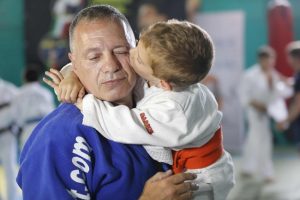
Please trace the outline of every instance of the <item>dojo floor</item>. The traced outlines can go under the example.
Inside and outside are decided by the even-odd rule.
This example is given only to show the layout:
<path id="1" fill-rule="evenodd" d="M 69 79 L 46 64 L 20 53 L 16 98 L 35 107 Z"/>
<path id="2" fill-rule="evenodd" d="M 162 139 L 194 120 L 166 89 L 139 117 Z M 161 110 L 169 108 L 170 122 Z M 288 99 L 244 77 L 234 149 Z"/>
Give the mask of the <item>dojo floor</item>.
<path id="1" fill-rule="evenodd" d="M 292 147 L 276 147 L 274 152 L 275 174 L 275 179 L 274 183 L 266 184 L 258 178 L 249 178 L 241 177 L 239 173 L 240 169 L 241 160 L 239 155 L 233 155 L 233 159 L 235 164 L 236 170 L 236 185 L 230 193 L 228 199 L 231 200 L 300 200 L 300 154 Z"/>

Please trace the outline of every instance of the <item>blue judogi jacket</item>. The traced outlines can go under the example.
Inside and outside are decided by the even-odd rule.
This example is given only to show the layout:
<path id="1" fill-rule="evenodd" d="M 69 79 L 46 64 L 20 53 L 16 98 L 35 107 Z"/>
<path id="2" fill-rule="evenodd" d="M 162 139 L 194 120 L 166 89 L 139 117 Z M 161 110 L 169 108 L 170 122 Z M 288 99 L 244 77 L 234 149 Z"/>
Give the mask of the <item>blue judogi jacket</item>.
<path id="1" fill-rule="evenodd" d="M 63 104 L 41 121 L 28 140 L 21 154 L 20 161 L 20 168 L 17 179 L 18 184 L 22 188 L 24 200 L 57 200 L 80 199 L 99 199 L 104 200 L 108 199 L 129 200 L 138 199 L 142 191 L 146 181 L 159 170 L 159 165 L 153 160 L 149 156 L 142 146 L 138 145 L 130 145 L 122 144 L 110 141 L 103 137 L 92 128 L 82 125 L 82 115 L 78 109 L 72 104 Z"/>

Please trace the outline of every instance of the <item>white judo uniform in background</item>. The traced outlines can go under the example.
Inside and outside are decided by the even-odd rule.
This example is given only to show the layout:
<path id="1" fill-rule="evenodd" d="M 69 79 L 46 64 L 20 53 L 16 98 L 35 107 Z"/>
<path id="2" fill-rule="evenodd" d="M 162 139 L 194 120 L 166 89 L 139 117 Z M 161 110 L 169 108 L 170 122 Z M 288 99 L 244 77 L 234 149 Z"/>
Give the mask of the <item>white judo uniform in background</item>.
<path id="1" fill-rule="evenodd" d="M 93 127 L 106 138 L 122 143 L 135 144 L 143 144 L 149 155 L 157 161 L 171 164 L 173 163 L 171 149 L 177 150 L 194 147 L 199 147 L 207 143 L 213 137 L 215 133 L 220 127 L 222 116 L 221 112 L 217 108 L 217 103 L 211 92 L 203 84 L 194 84 L 181 91 L 168 91 L 155 87 L 150 87 L 142 82 L 138 84 L 144 87 L 136 90 L 145 92 L 144 96 L 137 104 L 136 108 L 132 109 L 122 105 L 118 106 L 114 106 L 109 102 L 97 100 L 93 95 L 86 95 L 83 100 L 82 111 L 84 116 L 83 120 L 83 124 Z M 228 193 L 234 184 L 233 167 L 233 163 L 230 155 L 225 150 L 223 155 L 213 164 L 205 168 L 190 170 L 198 175 L 197 181 L 200 185 L 209 184 L 213 189 L 214 200 L 225 199 Z M 209 197 L 199 192 L 194 199 L 209 199 Z"/>
<path id="2" fill-rule="evenodd" d="M 0 132 L 0 162 L 4 169 L 5 178 L 6 182 L 6 195 L 8 200 L 18 200 L 18 187 L 15 180 L 17 173 L 17 144 L 16 137 L 8 130 L 3 130 L 8 127 L 7 124 L 0 124 L 0 127 L 3 131 Z M 8 107 L 14 97 L 18 93 L 18 88 L 9 82 L 5 81 L 0 78 L 0 107 L 1 105 L 0 112 L 0 123 L 5 120 L 6 116 L 2 114 Z"/>
<path id="3" fill-rule="evenodd" d="M 10 107 L 6 111 L 1 113 L 4 119 L 0 124 L 13 124 L 18 127 L 22 128 L 21 135 L 21 146 L 23 146 L 26 141 L 34 128 L 42 118 L 52 111 L 55 107 L 54 103 L 54 99 L 52 93 L 38 82 L 31 82 L 25 84 L 21 87 L 17 96 L 13 100 Z"/>
<path id="4" fill-rule="evenodd" d="M 287 116 L 287 112 L 283 97 L 288 95 L 283 83 L 280 79 L 278 74 L 274 71 L 272 73 L 272 89 L 270 89 L 266 75 L 263 72 L 260 65 L 256 64 L 245 72 L 241 86 L 241 101 L 245 108 L 248 125 L 248 130 L 247 137 L 245 142 L 242 163 L 242 172 L 253 175 L 257 175 L 265 180 L 274 178 L 274 172 L 272 158 L 272 150 L 273 146 L 272 141 L 272 135 L 270 123 L 270 116 L 277 122 L 283 121 Z M 250 105 L 252 100 L 262 103 L 266 106 L 268 112 L 260 112 Z"/>

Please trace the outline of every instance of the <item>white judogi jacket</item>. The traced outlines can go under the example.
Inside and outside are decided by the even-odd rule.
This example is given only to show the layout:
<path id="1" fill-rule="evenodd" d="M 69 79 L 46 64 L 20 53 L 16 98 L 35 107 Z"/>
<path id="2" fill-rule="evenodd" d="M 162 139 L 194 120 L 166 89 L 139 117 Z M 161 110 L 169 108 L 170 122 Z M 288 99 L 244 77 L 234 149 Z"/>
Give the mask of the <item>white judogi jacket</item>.
<path id="1" fill-rule="evenodd" d="M 89 126 L 93 127 L 101 133 L 104 137 L 117 142 L 132 144 L 143 144 L 152 158 L 161 162 L 172 164 L 172 156 L 170 148 L 176 150 L 193 147 L 199 147 L 205 144 L 213 137 L 215 132 L 220 126 L 222 115 L 218 110 L 216 101 L 214 97 L 207 87 L 201 84 L 194 84 L 181 91 L 167 91 L 153 86 L 149 88 L 143 81 L 142 85 L 145 93 L 143 98 L 137 102 L 136 108 L 131 109 L 123 105 L 115 106 L 108 102 L 99 100 L 92 95 L 86 95 L 83 100 L 83 124 Z M 142 90 L 137 88 L 138 93 L 142 96 Z"/>

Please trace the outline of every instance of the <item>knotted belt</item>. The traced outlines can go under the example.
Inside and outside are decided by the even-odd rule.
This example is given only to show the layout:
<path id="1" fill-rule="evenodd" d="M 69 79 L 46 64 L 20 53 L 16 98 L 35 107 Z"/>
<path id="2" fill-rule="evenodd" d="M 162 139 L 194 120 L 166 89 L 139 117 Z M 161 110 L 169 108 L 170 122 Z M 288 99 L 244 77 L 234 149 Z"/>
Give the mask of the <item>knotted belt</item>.
<path id="1" fill-rule="evenodd" d="M 222 131 L 220 127 L 216 132 L 215 134 L 207 143 L 200 147 L 194 148 L 189 148 L 178 151 L 174 151 L 172 152 L 173 156 L 173 164 L 172 168 L 174 173 L 178 173 L 182 172 L 186 169 L 195 169 L 204 168 L 214 163 L 221 157 L 223 153 L 222 136 Z"/>

